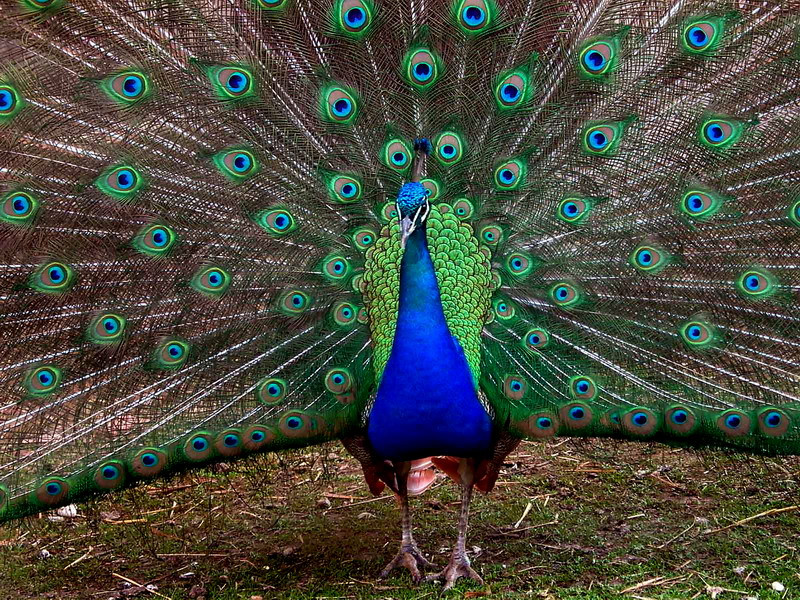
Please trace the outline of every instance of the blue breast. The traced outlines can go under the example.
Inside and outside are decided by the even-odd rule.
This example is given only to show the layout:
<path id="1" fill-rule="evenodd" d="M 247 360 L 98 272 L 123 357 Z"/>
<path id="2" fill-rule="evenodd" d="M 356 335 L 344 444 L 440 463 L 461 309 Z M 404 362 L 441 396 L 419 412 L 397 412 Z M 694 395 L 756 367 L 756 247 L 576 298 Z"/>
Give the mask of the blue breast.
<path id="1" fill-rule="evenodd" d="M 428 250 L 424 227 L 415 231 L 408 239 L 401 266 L 399 314 L 393 346 L 368 420 L 368 436 L 373 447 L 382 458 L 397 461 L 440 455 L 468 457 L 486 455 L 491 445 L 492 431 L 491 419 L 478 399 L 472 375 L 462 349 L 448 329 L 443 312 L 434 269 Z"/>

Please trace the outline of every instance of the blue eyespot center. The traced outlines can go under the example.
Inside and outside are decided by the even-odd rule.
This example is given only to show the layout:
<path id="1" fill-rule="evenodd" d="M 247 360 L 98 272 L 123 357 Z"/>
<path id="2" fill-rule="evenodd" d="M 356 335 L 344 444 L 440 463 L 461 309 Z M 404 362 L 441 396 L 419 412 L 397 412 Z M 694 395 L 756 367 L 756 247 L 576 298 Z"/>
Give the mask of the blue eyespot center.
<path id="1" fill-rule="evenodd" d="M 344 98 L 340 98 L 334 102 L 333 107 L 333 111 L 336 116 L 342 117 L 348 115 L 351 111 L 352 107 L 352 103 L 348 99 Z"/>
<path id="2" fill-rule="evenodd" d="M 599 131 L 593 131 L 589 136 L 589 142 L 591 147 L 598 150 L 604 148 L 608 143 L 608 138 L 603 132 Z"/>
<path id="3" fill-rule="evenodd" d="M 180 358 L 183 354 L 183 348 L 178 344 L 170 344 L 167 349 L 167 352 L 171 358 Z"/>
<path id="4" fill-rule="evenodd" d="M 512 183 L 515 179 L 515 175 L 513 171 L 509 169 L 502 169 L 499 174 L 500 178 L 503 182 L 507 184 Z"/>
<path id="5" fill-rule="evenodd" d="M 5 111 L 11 108 L 13 104 L 13 96 L 10 91 L 4 89 L 0 91 L 0 110 Z"/>
<path id="6" fill-rule="evenodd" d="M 581 393 L 585 393 L 589 390 L 589 386 L 588 382 L 582 380 L 576 385 L 576 389 Z"/>
<path id="7" fill-rule="evenodd" d="M 341 189 L 341 194 L 345 197 L 352 197 L 356 192 L 356 186 L 350 183 L 346 183 L 348 184 L 343 185 Z"/>
<path id="8" fill-rule="evenodd" d="M 520 95 L 520 91 L 516 85 L 508 83 L 501 86 L 501 95 L 502 99 L 508 102 L 513 102 L 517 100 Z"/>
<path id="9" fill-rule="evenodd" d="M 510 384 L 509 388 L 510 387 L 512 391 L 518 391 L 522 390 L 523 386 L 522 383 L 516 380 L 513 380 Z"/>
<path id="10" fill-rule="evenodd" d="M 168 237 L 167 232 L 163 229 L 155 229 L 152 234 L 152 240 L 154 245 L 159 246 L 163 246 L 167 243 Z"/>
<path id="11" fill-rule="evenodd" d="M 694 212 L 698 212 L 702 209 L 703 205 L 703 201 L 700 196 L 695 194 L 690 196 L 687 201 L 690 211 Z"/>
<path id="12" fill-rule="evenodd" d="M 739 427 L 742 422 L 741 416 L 735 414 L 731 414 L 725 419 L 725 423 L 727 427 L 731 429 L 735 429 Z"/>
<path id="13" fill-rule="evenodd" d="M 539 417 L 537 420 L 537 426 L 541 429 L 546 429 L 550 428 L 553 424 L 551 419 L 547 417 Z"/>
<path id="14" fill-rule="evenodd" d="M 690 339 L 695 340 L 699 339 L 702 334 L 701 328 L 697 325 L 691 325 L 687 330 L 687 334 Z"/>
<path id="15" fill-rule="evenodd" d="M 46 491 L 50 496 L 55 496 L 61 493 L 62 487 L 60 483 L 55 482 L 51 482 L 46 485 Z"/>
<path id="16" fill-rule="evenodd" d="M 566 287 L 562 286 L 556 289 L 556 297 L 562 300 L 567 298 L 568 294 L 568 290 Z"/>
<path id="17" fill-rule="evenodd" d="M 566 215 L 571 217 L 576 215 L 579 210 L 577 204 L 573 202 L 569 202 L 564 205 L 564 211 Z"/>
<path id="18" fill-rule="evenodd" d="M 230 74 L 226 82 L 227 89 L 235 93 L 243 92 L 247 88 L 248 82 L 248 77 L 242 71 L 235 71 Z"/>
<path id="19" fill-rule="evenodd" d="M 697 48 L 701 48 L 707 45 L 709 41 L 709 37 L 703 29 L 697 26 L 690 28 L 690 29 L 687 35 L 690 44 Z"/>
<path id="20" fill-rule="evenodd" d="M 122 86 L 123 94 L 128 97 L 134 97 L 138 95 L 141 91 L 143 86 L 142 81 L 140 77 L 131 75 L 125 78 Z"/>
<path id="21" fill-rule="evenodd" d="M 344 383 L 345 379 L 344 378 L 341 374 L 333 374 L 332 379 L 333 383 L 339 385 L 343 383 Z"/>
<path id="22" fill-rule="evenodd" d="M 195 451 L 201 452 L 205 450 L 208 446 L 208 442 L 204 438 L 198 437 L 193 440 L 192 445 Z"/>
<path id="23" fill-rule="evenodd" d="M 759 276 L 752 275 L 747 277 L 745 282 L 746 286 L 750 290 L 758 290 L 760 283 Z"/>
<path id="24" fill-rule="evenodd" d="M 533 334 L 529 336 L 528 340 L 531 345 L 538 345 L 541 341 L 541 340 L 540 336 L 536 334 Z"/>
<path id="25" fill-rule="evenodd" d="M 632 418 L 632 422 L 638 426 L 642 426 L 646 425 L 648 421 L 648 417 L 646 413 L 640 412 L 636 412 Z"/>
<path id="26" fill-rule="evenodd" d="M 18 195 L 12 199 L 12 203 L 13 209 L 16 214 L 24 214 L 28 212 L 31 206 L 30 201 L 26 197 L 22 195 Z"/>
<path id="27" fill-rule="evenodd" d="M 119 470 L 113 466 L 106 466 L 102 468 L 101 474 L 104 479 L 111 480 L 116 479 L 119 474 Z"/>
<path id="28" fill-rule="evenodd" d="M 61 283 L 65 278 L 65 273 L 63 268 L 58 266 L 52 266 L 48 271 L 48 276 L 51 282 L 55 284 Z"/>
<path id="29" fill-rule="evenodd" d="M 764 419 L 764 423 L 769 427 L 773 428 L 779 426 L 782 421 L 782 415 L 776 411 L 772 411 L 767 414 Z"/>
<path id="30" fill-rule="evenodd" d="M 725 136 L 723 128 L 719 125 L 715 123 L 712 123 L 706 126 L 706 138 L 713 143 L 718 143 L 724 140 Z"/>
<path id="31" fill-rule="evenodd" d="M 293 416 L 288 418 L 286 422 L 287 426 L 291 429 L 296 429 L 301 428 L 303 424 L 302 420 L 298 417 Z"/>
<path id="32" fill-rule="evenodd" d="M 223 440 L 223 444 L 227 447 L 232 448 L 238 446 L 239 442 L 239 436 L 232 434 L 227 434 Z"/>
<path id="33" fill-rule="evenodd" d="M 299 307 L 303 305 L 304 303 L 304 298 L 300 294 L 296 294 L 292 296 L 291 301 L 294 306 Z"/>
<path id="34" fill-rule="evenodd" d="M 584 56 L 584 63 L 587 68 L 592 71 L 597 71 L 603 68 L 606 62 L 605 56 L 600 52 L 596 50 L 591 50 L 586 52 Z"/>
<path id="35" fill-rule="evenodd" d="M 118 187 L 123 190 L 127 190 L 133 186 L 135 181 L 133 173 L 129 170 L 125 169 L 119 171 L 116 176 L 116 179 Z"/>
<path id="36" fill-rule="evenodd" d="M 580 420 L 584 418 L 586 414 L 585 410 L 581 407 L 573 407 L 569 412 L 569 416 L 574 420 Z"/>
<path id="37" fill-rule="evenodd" d="M 155 466 L 158 462 L 158 458 L 155 454 L 151 453 L 146 453 L 141 456 L 141 462 L 144 466 L 149 467 Z"/>
<path id="38" fill-rule="evenodd" d="M 689 417 L 687 412 L 683 410 L 675 410 L 671 416 L 672 421 L 677 425 L 681 425 L 687 422 Z"/>
<path id="39" fill-rule="evenodd" d="M 420 62 L 415 64 L 413 68 L 415 78 L 421 81 L 425 81 L 429 79 L 433 74 L 433 70 L 430 64 L 426 62 Z"/>
<path id="40" fill-rule="evenodd" d="M 452 158 L 456 153 L 456 147 L 451 144 L 447 144 L 442 147 L 441 151 L 442 155 L 446 158 Z"/>
<path id="41" fill-rule="evenodd" d="M 256 430 L 251 433 L 250 438 L 253 442 L 260 442 L 264 440 L 265 436 L 264 432 L 263 432 L 259 430 Z"/>
<path id="42" fill-rule="evenodd" d="M 51 384 L 54 380 L 54 375 L 48 370 L 43 370 L 38 373 L 38 379 L 41 384 L 46 386 Z"/>
<path id="43" fill-rule="evenodd" d="M 392 156 L 392 162 L 396 165 L 400 166 L 406 163 L 407 157 L 405 153 L 399 152 L 395 152 Z"/>
<path id="44" fill-rule="evenodd" d="M 281 392 L 281 388 L 276 384 L 271 384 L 267 387 L 267 391 L 269 395 L 275 397 L 279 396 Z"/>
<path id="45" fill-rule="evenodd" d="M 345 19 L 347 23 L 350 27 L 356 28 L 361 26 L 365 23 L 366 19 L 366 14 L 361 8 L 357 7 L 353 7 L 348 10 L 345 15 Z"/>
<path id="46" fill-rule="evenodd" d="M 117 320 L 110 317 L 103 320 L 103 327 L 106 332 L 112 334 L 116 332 L 119 328 L 119 324 Z"/>
<path id="47" fill-rule="evenodd" d="M 233 161 L 234 169 L 238 172 L 242 172 L 247 171 L 250 167 L 252 162 L 249 156 L 243 153 L 240 153 L 235 156 Z"/>
<path id="48" fill-rule="evenodd" d="M 485 21 L 485 14 L 484 10 L 476 6 L 469 6 L 464 9 L 462 13 L 463 19 L 466 24 L 472 27 L 480 26 Z"/>

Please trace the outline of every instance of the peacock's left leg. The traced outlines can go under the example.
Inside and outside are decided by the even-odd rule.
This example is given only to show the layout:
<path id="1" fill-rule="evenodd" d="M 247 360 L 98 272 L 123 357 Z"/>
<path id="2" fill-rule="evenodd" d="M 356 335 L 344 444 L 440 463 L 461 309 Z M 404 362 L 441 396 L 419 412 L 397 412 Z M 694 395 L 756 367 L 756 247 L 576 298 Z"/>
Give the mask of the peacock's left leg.
<path id="1" fill-rule="evenodd" d="M 444 581 L 444 590 L 449 590 L 460 577 L 468 577 L 484 584 L 483 580 L 471 566 L 466 551 L 466 540 L 469 516 L 469 509 L 475 480 L 476 460 L 461 458 L 459 462 L 458 471 L 461 480 L 462 492 L 461 504 L 459 513 L 458 532 L 457 540 L 452 552 L 450 560 L 446 568 L 438 574 L 431 575 L 426 578 L 427 581 L 440 580 Z"/>
<path id="2" fill-rule="evenodd" d="M 413 538 L 412 531 L 412 526 L 408 495 L 408 479 L 411 468 L 411 462 L 402 462 L 395 464 L 395 471 L 397 486 L 397 495 L 400 502 L 402 513 L 402 532 L 401 545 L 397 554 L 381 573 L 379 578 L 386 578 L 395 567 L 401 566 L 408 569 L 415 583 L 419 583 L 422 579 L 420 568 L 431 568 L 436 566 L 422 555 Z"/>

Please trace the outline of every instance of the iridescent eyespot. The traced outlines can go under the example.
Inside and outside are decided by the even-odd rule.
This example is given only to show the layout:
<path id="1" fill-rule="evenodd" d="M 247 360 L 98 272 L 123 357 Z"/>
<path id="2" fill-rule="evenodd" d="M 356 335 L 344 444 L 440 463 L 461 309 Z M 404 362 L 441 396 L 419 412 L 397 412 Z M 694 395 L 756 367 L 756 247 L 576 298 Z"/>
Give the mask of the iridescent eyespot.
<path id="1" fill-rule="evenodd" d="M 771 437 L 776 437 L 784 435 L 788 430 L 791 424 L 791 420 L 787 413 L 777 408 L 771 407 L 767 407 L 759 410 L 757 422 L 761 433 Z"/>
<path id="2" fill-rule="evenodd" d="M 750 416 L 743 412 L 735 410 L 728 410 L 719 415 L 716 421 L 717 427 L 725 434 L 731 437 L 738 437 L 750 433 L 752 422 Z"/>
<path id="3" fill-rule="evenodd" d="M 31 224 L 35 218 L 39 208 L 39 201 L 30 193 L 19 191 L 6 194 L 0 202 L 2 202 L 2 210 L 0 213 L 0 220 L 13 225 L 23 226 Z"/>
<path id="4" fill-rule="evenodd" d="M 624 413 L 621 419 L 621 424 L 626 432 L 635 436 L 648 436 L 657 432 L 661 424 L 658 416 L 648 408 L 642 407 L 635 407 Z"/>
<path id="5" fill-rule="evenodd" d="M 276 438 L 275 434 L 272 429 L 259 425 L 252 425 L 243 432 L 243 446 L 247 451 L 254 452 L 266 447 Z"/>
<path id="6" fill-rule="evenodd" d="M 0 122 L 7 120 L 14 116 L 22 107 L 23 103 L 22 98 L 18 91 L 13 87 L 6 83 L 0 83 Z"/>
<path id="7" fill-rule="evenodd" d="M 329 195 L 334 202 L 341 203 L 351 203 L 360 200 L 362 196 L 362 185 L 360 181 L 353 176 L 345 175 L 332 177 L 328 185 Z"/>
<path id="8" fill-rule="evenodd" d="M 96 184 L 100 190 L 112 197 L 119 200 L 127 200 L 133 197 L 137 191 L 141 189 L 144 184 L 144 180 L 136 169 L 127 165 L 122 165 L 109 168 L 97 179 Z"/>
<path id="9" fill-rule="evenodd" d="M 589 376 L 575 376 L 570 379 L 570 393 L 575 399 L 590 400 L 596 397 L 598 392 L 595 382 Z"/>
<path id="10" fill-rule="evenodd" d="M 377 234 L 373 229 L 364 227 L 366 228 L 360 228 L 356 230 L 351 234 L 350 238 L 352 241 L 355 248 L 363 253 L 377 241 Z"/>
<path id="11" fill-rule="evenodd" d="M 337 394 L 342 394 L 349 391 L 352 388 L 353 380 L 352 376 L 348 370 L 343 368 L 338 368 L 328 371 L 324 378 L 325 386 L 330 393 Z"/>
<path id="12" fill-rule="evenodd" d="M 331 312 L 332 317 L 334 322 L 337 326 L 345 328 L 351 326 L 356 322 L 358 311 L 356 307 L 351 303 L 342 301 L 333 305 Z"/>
<path id="13" fill-rule="evenodd" d="M 217 66 L 209 69 L 208 74 L 215 91 L 220 99 L 230 101 L 239 100 L 254 96 L 255 92 L 255 88 L 253 76 L 249 70 L 241 66 Z"/>
<path id="14" fill-rule="evenodd" d="M 190 346 L 185 342 L 174 339 L 163 340 L 156 348 L 153 357 L 154 357 L 153 366 L 160 369 L 176 369 L 181 367 L 186 361 L 188 357 Z"/>
<path id="15" fill-rule="evenodd" d="M 463 151 L 464 145 L 460 136 L 452 132 L 445 132 L 438 135 L 434 143 L 435 155 L 441 164 L 451 165 L 460 161 L 463 156 Z"/>
<path id="16" fill-rule="evenodd" d="M 693 20 L 685 24 L 683 28 L 682 41 L 683 50 L 690 54 L 711 54 L 718 48 L 720 40 L 722 36 L 725 20 L 718 18 L 706 18 L 708 19 Z"/>
<path id="17" fill-rule="evenodd" d="M 666 251 L 654 245 L 642 244 L 633 250 L 629 258 L 629 263 L 638 270 L 644 273 L 654 274 L 663 270 L 669 263 L 670 256 Z"/>
<path id="18" fill-rule="evenodd" d="M 507 321 L 513 318 L 516 313 L 516 308 L 510 301 L 500 298 L 496 298 L 493 302 L 495 317 L 502 321 Z"/>
<path id="19" fill-rule="evenodd" d="M 411 85 L 420 90 L 430 86 L 439 78 L 440 63 L 437 57 L 429 50 L 425 48 L 413 50 L 407 53 L 403 60 L 403 69 L 406 79 Z"/>
<path id="20" fill-rule="evenodd" d="M 282 237 L 297 229 L 297 224 L 293 216 L 288 210 L 282 209 L 268 209 L 257 214 L 255 220 L 266 232 L 276 237 Z"/>
<path id="21" fill-rule="evenodd" d="M 329 122 L 341 124 L 351 124 L 355 118 L 358 112 L 358 105 L 354 91 L 344 87 L 335 85 L 324 88 L 320 98 L 322 113 L 324 119 Z"/>
<path id="22" fill-rule="evenodd" d="M 556 212 L 556 216 L 563 221 L 573 225 L 581 223 L 588 217 L 592 208 L 592 203 L 586 199 L 574 197 L 565 197 L 559 204 Z"/>
<path id="23" fill-rule="evenodd" d="M 271 11 L 283 8 L 283 7 L 288 0 L 255 0 L 257 6 L 262 9 Z"/>
<path id="24" fill-rule="evenodd" d="M 453 210 L 455 214 L 458 218 L 462 220 L 468 219 L 473 216 L 474 208 L 472 202 L 465 198 L 458 198 L 453 205 Z"/>
<path id="25" fill-rule="evenodd" d="M 256 388 L 256 397 L 259 402 L 269 406 L 279 404 L 286 396 L 287 385 L 286 380 L 274 378 L 268 378 L 261 381 Z"/>
<path id="26" fill-rule="evenodd" d="M 55 261 L 46 263 L 37 268 L 30 277 L 29 282 L 29 286 L 33 289 L 40 292 L 56 294 L 68 291 L 72 288 L 76 280 L 76 275 L 72 268 L 68 265 L 61 262 Z"/>
<path id="27" fill-rule="evenodd" d="M 122 462 L 117 460 L 112 460 L 102 464 L 95 470 L 93 479 L 95 483 L 99 488 L 107 490 L 116 489 L 124 485 L 125 481 L 125 468 Z"/>
<path id="28" fill-rule="evenodd" d="M 518 376 L 508 376 L 504 379 L 503 386 L 503 392 L 506 397 L 512 400 L 521 400 L 524 396 L 528 387 L 527 382 L 522 378 Z"/>
<path id="29" fill-rule="evenodd" d="M 406 143 L 398 139 L 394 139 L 385 143 L 382 149 L 381 156 L 382 162 L 391 169 L 401 172 L 403 172 L 410 166 L 411 162 L 412 151 Z"/>
<path id="30" fill-rule="evenodd" d="M 214 448 L 220 456 L 231 457 L 241 454 L 244 448 L 243 447 L 241 433 L 238 429 L 229 429 L 218 434 L 214 441 Z"/>
<path id="31" fill-rule="evenodd" d="M 292 290 L 282 294 L 278 302 L 278 309 L 287 314 L 294 315 L 304 312 L 309 307 L 311 300 L 307 294 L 299 290 Z"/>
<path id="32" fill-rule="evenodd" d="M 504 110 L 518 107 L 529 97 L 529 74 L 526 68 L 520 68 L 515 70 L 505 72 L 496 81 L 494 92 L 496 102 L 499 109 Z"/>
<path id="33" fill-rule="evenodd" d="M 525 165 L 521 160 L 515 159 L 502 164 L 495 169 L 494 176 L 494 181 L 497 188 L 502 191 L 513 190 L 519 187 L 525 178 L 526 170 Z"/>
<path id="34" fill-rule="evenodd" d="M 279 426 L 282 433 L 286 436 L 292 438 L 311 436 L 320 432 L 315 431 L 316 423 L 316 419 L 300 411 L 295 410 L 287 413 L 280 419 Z"/>
<path id="35" fill-rule="evenodd" d="M 741 136 L 744 129 L 742 122 L 731 119 L 717 117 L 713 117 L 700 122 L 700 141 L 707 147 L 714 149 L 724 149 L 729 147 L 735 143 Z"/>
<path id="36" fill-rule="evenodd" d="M 93 319 L 87 330 L 88 339 L 94 343 L 99 344 L 115 344 L 121 341 L 123 337 L 126 325 L 126 319 L 120 315 L 112 313 L 102 313 Z"/>
<path id="37" fill-rule="evenodd" d="M 479 237 L 482 242 L 491 246 L 495 246 L 501 242 L 503 238 L 503 231 L 498 225 L 487 225 L 480 230 Z"/>
<path id="38" fill-rule="evenodd" d="M 174 230 L 166 225 L 158 224 L 154 224 L 143 227 L 131 243 L 137 251 L 150 256 L 163 256 L 168 254 L 173 248 L 177 242 L 178 238 Z"/>
<path id="39" fill-rule="evenodd" d="M 701 315 L 697 315 L 681 325 L 678 331 L 684 343 L 689 347 L 695 349 L 703 349 L 713 346 L 718 340 L 718 335 L 714 326 Z"/>
<path id="40" fill-rule="evenodd" d="M 791 223 L 796 227 L 800 228 L 800 199 L 798 199 L 788 208 L 787 215 Z"/>
<path id="41" fill-rule="evenodd" d="M 505 262 L 506 270 L 511 276 L 518 280 L 524 279 L 526 277 L 533 271 L 536 265 L 536 262 L 532 256 L 524 252 L 518 251 L 511 254 L 507 257 Z"/>
<path id="42" fill-rule="evenodd" d="M 62 503 L 68 496 L 70 488 L 68 481 L 66 479 L 55 477 L 49 477 L 43 481 L 35 491 L 36 498 L 43 504 L 47 506 L 54 506 Z"/>
<path id="43" fill-rule="evenodd" d="M 53 365 L 44 365 L 28 370 L 24 378 L 24 385 L 28 393 L 34 396 L 43 396 L 55 392 L 60 385 L 63 377 L 61 369 Z"/>
<path id="44" fill-rule="evenodd" d="M 183 447 L 183 452 L 188 459 L 195 462 L 203 461 L 211 457 L 213 453 L 212 436 L 210 432 L 203 431 L 195 434 L 188 438 Z"/>
<path id="45" fill-rule="evenodd" d="M 214 155 L 212 159 L 215 165 L 220 172 L 231 180 L 236 182 L 244 180 L 256 174 L 260 168 L 260 164 L 251 151 L 243 148 L 233 149 L 224 150 Z"/>
<path id="46" fill-rule="evenodd" d="M 132 104 L 146 97 L 150 92 L 150 84 L 148 78 L 142 73 L 134 71 L 127 71 L 108 78 L 103 82 L 102 86 L 111 99 L 122 104 Z"/>
<path id="47" fill-rule="evenodd" d="M 615 63 L 616 59 L 616 50 L 613 45 L 607 42 L 597 42 L 587 47 L 579 53 L 580 66 L 585 74 L 595 76 L 605 74 L 611 70 Z"/>
<path id="48" fill-rule="evenodd" d="M 197 291 L 212 297 L 218 297 L 225 293 L 229 287 L 231 282 L 231 275 L 225 270 L 215 266 L 206 266 L 200 268 L 193 277 L 191 283 L 192 288 Z"/>
<path id="49" fill-rule="evenodd" d="M 686 435 L 693 432 L 698 422 L 692 410 L 684 406 L 679 405 L 671 407 L 666 411 L 665 418 L 665 427 L 674 433 L 681 435 Z"/>
<path id="50" fill-rule="evenodd" d="M 603 126 L 589 128 L 584 135 L 584 142 L 587 150 L 594 153 L 603 153 L 609 149 L 615 137 L 615 132 L 611 127 Z"/>
<path id="51" fill-rule="evenodd" d="M 496 9 L 492 0 L 457 0 L 454 6 L 454 12 L 457 22 L 465 33 L 474 34 L 484 31 L 491 25 Z"/>
<path id="52" fill-rule="evenodd" d="M 320 265 L 321 274 L 328 280 L 339 281 L 348 277 L 351 272 L 351 266 L 348 260 L 342 256 L 335 253 L 324 258 Z"/>
<path id="53" fill-rule="evenodd" d="M 383 204 L 380 209 L 377 215 L 379 220 L 383 223 L 387 223 L 394 219 L 398 217 L 398 213 L 396 203 L 392 201 Z"/>
<path id="54" fill-rule="evenodd" d="M 362 0 L 338 0 L 334 9 L 334 13 L 337 17 L 335 21 L 338 31 L 343 34 L 352 37 L 360 37 L 364 35 L 372 22 L 372 18 L 373 8 L 372 3 Z"/>
<path id="55" fill-rule="evenodd" d="M 131 469 L 138 475 L 144 477 L 151 477 L 157 474 L 163 470 L 168 466 L 168 461 L 166 453 L 158 448 L 144 448 L 137 453 L 131 461 Z"/>
<path id="56" fill-rule="evenodd" d="M 572 402 L 561 407 L 559 412 L 560 420 L 568 427 L 572 429 L 582 429 L 590 425 L 593 419 L 593 413 L 590 407 L 586 404 L 579 402 Z"/>
<path id="57" fill-rule="evenodd" d="M 624 131 L 626 127 L 636 120 L 636 116 L 631 116 L 622 121 L 616 121 L 594 122 L 587 124 L 582 133 L 582 148 L 585 154 L 597 156 L 610 156 L 616 154 L 622 140 Z"/>
<path id="58" fill-rule="evenodd" d="M 582 294 L 577 286 L 568 282 L 558 282 L 549 287 L 549 295 L 551 300 L 558 306 L 565 308 L 577 305 L 582 299 Z"/>
<path id="59" fill-rule="evenodd" d="M 532 351 L 537 351 L 545 348 L 550 343 L 550 335 L 544 328 L 533 328 L 528 331 L 522 339 L 523 347 Z"/>
<path id="60" fill-rule="evenodd" d="M 686 215 L 694 219 L 702 221 L 708 219 L 718 212 L 723 203 L 723 199 L 719 194 L 706 190 L 693 189 L 686 192 L 682 197 L 679 208 Z"/>
<path id="61" fill-rule="evenodd" d="M 442 192 L 442 184 L 438 180 L 431 178 L 424 178 L 420 180 L 420 182 L 425 190 L 426 195 L 430 203 L 439 199 Z"/>
<path id="62" fill-rule="evenodd" d="M 774 277 L 766 270 L 758 268 L 752 268 L 742 273 L 736 281 L 736 285 L 740 292 L 747 297 L 757 299 L 766 298 L 774 294 L 777 290 L 777 285 Z"/>

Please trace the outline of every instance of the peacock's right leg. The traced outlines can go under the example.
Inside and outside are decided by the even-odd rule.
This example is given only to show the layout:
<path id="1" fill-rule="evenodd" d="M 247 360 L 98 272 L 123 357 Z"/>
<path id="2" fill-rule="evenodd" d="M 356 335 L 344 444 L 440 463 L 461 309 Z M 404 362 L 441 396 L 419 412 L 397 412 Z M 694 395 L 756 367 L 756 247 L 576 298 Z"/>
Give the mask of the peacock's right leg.
<path id="1" fill-rule="evenodd" d="M 422 579 L 420 568 L 432 568 L 436 566 L 423 556 L 413 538 L 412 531 L 412 525 L 408 495 L 408 479 L 411 468 L 411 462 L 403 462 L 395 464 L 395 470 L 397 485 L 397 495 L 399 499 L 402 513 L 402 535 L 400 548 L 397 554 L 381 573 L 380 578 L 386 578 L 393 569 L 399 566 L 407 568 L 411 574 L 413 581 L 418 584 Z"/>

